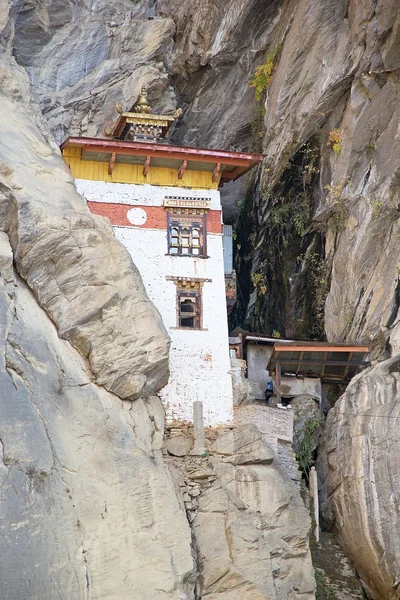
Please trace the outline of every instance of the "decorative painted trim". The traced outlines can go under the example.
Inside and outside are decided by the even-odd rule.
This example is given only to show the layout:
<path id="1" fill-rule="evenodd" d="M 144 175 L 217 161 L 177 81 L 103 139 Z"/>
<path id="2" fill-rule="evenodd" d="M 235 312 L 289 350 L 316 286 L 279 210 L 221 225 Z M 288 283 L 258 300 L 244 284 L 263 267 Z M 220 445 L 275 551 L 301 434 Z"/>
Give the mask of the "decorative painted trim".
<path id="1" fill-rule="evenodd" d="M 211 200 L 209 199 L 185 198 L 179 197 L 180 198 L 174 197 L 166 197 L 164 201 L 164 207 L 198 208 L 209 209 L 211 204 Z"/>
<path id="2" fill-rule="evenodd" d="M 183 284 L 188 283 L 190 288 L 192 283 L 196 284 L 197 283 L 201 285 L 208 282 L 211 283 L 213 279 L 205 278 L 188 277 L 180 276 L 166 276 L 166 280 L 171 281 L 172 281 L 176 284 L 185 285 Z"/>

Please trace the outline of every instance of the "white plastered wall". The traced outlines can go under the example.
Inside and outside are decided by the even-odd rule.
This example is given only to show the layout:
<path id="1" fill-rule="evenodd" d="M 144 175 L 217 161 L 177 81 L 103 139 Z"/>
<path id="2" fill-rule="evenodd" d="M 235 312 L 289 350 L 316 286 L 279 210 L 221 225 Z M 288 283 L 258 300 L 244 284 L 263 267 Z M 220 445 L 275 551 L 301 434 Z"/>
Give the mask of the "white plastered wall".
<path id="1" fill-rule="evenodd" d="M 221 210 L 220 194 L 218 190 L 201 190 L 172 187 L 153 186 L 146 184 L 142 185 L 114 183 L 77 179 L 75 182 L 79 193 L 83 195 L 87 201 L 100 202 L 106 202 L 133 205 L 163 206 L 165 197 L 197 198 L 210 199 L 210 210 Z"/>
<path id="2" fill-rule="evenodd" d="M 233 420 L 233 402 L 225 292 L 223 261 L 222 234 L 207 234 L 207 259 L 188 257 L 171 256 L 167 254 L 167 230 L 132 227 L 114 226 L 115 236 L 126 246 L 141 274 L 149 296 L 160 312 L 171 339 L 170 366 L 170 381 L 160 393 L 169 422 L 176 420 L 189 422 L 193 420 L 193 402 L 199 399 L 203 404 L 205 424 L 212 427 Z M 88 201 L 107 202 L 144 206 L 162 206 L 166 196 L 211 199 L 210 209 L 221 210 L 219 192 L 215 190 L 188 190 L 180 188 L 165 188 L 147 185 L 119 184 L 81 180 L 76 180 L 76 186 Z M 201 330 L 177 330 L 176 284 L 165 278 L 174 276 L 210 279 L 212 282 L 204 282 L 202 290 L 203 321 Z"/>

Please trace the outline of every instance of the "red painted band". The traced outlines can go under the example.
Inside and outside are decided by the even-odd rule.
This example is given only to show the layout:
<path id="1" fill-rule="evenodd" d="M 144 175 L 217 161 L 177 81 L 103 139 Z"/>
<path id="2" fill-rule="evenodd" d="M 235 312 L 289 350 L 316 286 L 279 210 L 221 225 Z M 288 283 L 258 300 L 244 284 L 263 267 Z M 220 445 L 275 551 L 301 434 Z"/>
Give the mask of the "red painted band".
<path id="1" fill-rule="evenodd" d="M 110 221 L 112 225 L 121 226 L 167 230 L 167 213 L 164 207 L 160 206 L 126 205 L 128 204 L 107 203 L 88 201 L 87 204 L 92 213 L 107 217 Z M 216 233 L 220 234 L 223 230 L 221 220 L 221 211 L 217 210 L 209 210 L 207 213 L 207 233 Z M 143 210 L 146 214 L 147 218 L 145 222 L 141 225 L 133 225 L 129 220 L 127 216 L 128 211 L 135 208 Z"/>

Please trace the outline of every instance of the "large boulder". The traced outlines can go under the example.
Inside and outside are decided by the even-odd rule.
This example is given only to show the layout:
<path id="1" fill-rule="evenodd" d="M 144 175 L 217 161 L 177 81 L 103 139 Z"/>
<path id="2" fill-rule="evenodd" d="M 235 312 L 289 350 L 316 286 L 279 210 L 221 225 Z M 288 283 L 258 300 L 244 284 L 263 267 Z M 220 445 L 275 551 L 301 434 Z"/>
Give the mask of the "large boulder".
<path id="1" fill-rule="evenodd" d="M 169 339 L 158 312 L 147 296 L 139 273 L 128 253 L 115 238 L 109 220 L 91 214 L 75 188 L 73 178 L 30 99 L 29 84 L 25 72 L 2 55 L 0 59 L 0 126 L 1 134 L 0 157 L 0 228 L 8 232 L 17 270 L 28 283 L 40 304 L 55 323 L 61 337 L 68 340 L 89 362 L 95 381 L 121 397 L 131 399 L 153 394 L 168 381 Z"/>
<path id="2" fill-rule="evenodd" d="M 192 524 L 200 574 L 200 597 L 210 600 L 314 600 L 315 581 L 308 542 L 310 519 L 297 489 L 277 465 L 273 461 L 274 454 L 255 425 L 246 425 L 231 431 L 220 431 L 211 449 L 215 481 L 198 498 L 198 512 Z"/>
<path id="3" fill-rule="evenodd" d="M 213 453 L 223 456 L 223 462 L 229 462 L 236 465 L 253 464 L 271 464 L 274 459 L 274 452 L 267 444 L 263 435 L 254 423 L 248 425 L 242 425 L 232 430 L 221 431 L 218 436 L 212 447 Z"/>
<path id="4" fill-rule="evenodd" d="M 356 377 L 328 415 L 317 469 L 321 483 L 321 508 L 327 523 L 331 525 L 348 555 L 355 566 L 370 597 L 376 600 L 396 599 L 400 597 L 400 523 L 398 517 L 399 485 L 400 427 L 398 423 L 398 400 L 400 393 L 400 357 L 396 356 L 372 368 Z"/>
<path id="5" fill-rule="evenodd" d="M 0 237 L 0 551 L 0 597 L 4 600 L 28 599 L 35 600 L 82 600 L 86 598 L 114 600 L 193 600 L 194 570 L 191 549 L 191 535 L 184 511 L 180 508 L 174 486 L 161 458 L 163 411 L 158 398 L 125 402 L 91 381 L 91 374 L 85 361 L 68 342 L 59 339 L 56 329 L 27 286 L 13 271 L 11 250 L 4 232 Z"/>
<path id="6" fill-rule="evenodd" d="M 321 426 L 322 420 L 319 405 L 319 400 L 308 394 L 301 394 L 294 397 L 291 403 L 291 408 L 293 412 L 293 448 L 296 454 L 301 450 L 305 437 L 307 436 L 307 442 L 310 452 L 316 450 L 321 432 Z"/>

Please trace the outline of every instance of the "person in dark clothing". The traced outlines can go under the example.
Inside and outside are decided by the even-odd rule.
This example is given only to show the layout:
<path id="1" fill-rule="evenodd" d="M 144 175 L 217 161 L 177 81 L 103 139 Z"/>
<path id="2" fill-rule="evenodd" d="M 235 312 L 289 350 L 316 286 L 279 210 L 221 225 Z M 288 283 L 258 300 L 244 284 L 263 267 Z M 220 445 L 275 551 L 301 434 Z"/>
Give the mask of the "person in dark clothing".
<path id="1" fill-rule="evenodd" d="M 265 393 L 265 397 L 268 403 L 273 394 L 273 383 L 271 379 L 267 384 L 267 387 Z"/>

